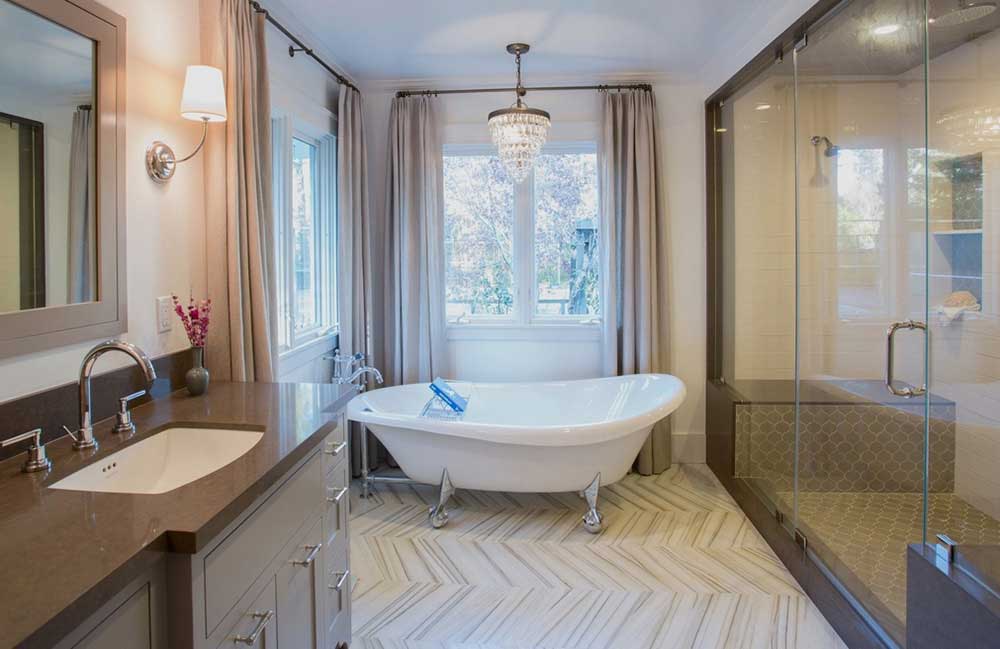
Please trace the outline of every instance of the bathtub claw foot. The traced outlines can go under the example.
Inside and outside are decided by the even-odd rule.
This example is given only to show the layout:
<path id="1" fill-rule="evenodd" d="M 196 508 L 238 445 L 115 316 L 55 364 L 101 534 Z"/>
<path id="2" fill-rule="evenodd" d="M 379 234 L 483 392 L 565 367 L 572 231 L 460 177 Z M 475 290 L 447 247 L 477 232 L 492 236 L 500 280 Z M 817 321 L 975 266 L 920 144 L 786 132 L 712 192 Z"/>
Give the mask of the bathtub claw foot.
<path id="1" fill-rule="evenodd" d="M 589 509 L 583 517 L 583 525 L 586 530 L 592 534 L 596 534 L 602 531 L 603 527 L 603 516 L 597 508 L 597 503 L 601 476 L 599 472 L 592 482 L 586 489 L 581 492 L 587 503 Z"/>
<path id="2" fill-rule="evenodd" d="M 454 487 L 448 474 L 447 469 L 444 469 L 442 474 L 440 488 L 438 504 L 430 508 L 429 515 L 429 519 L 432 527 L 439 530 L 447 524 L 449 517 L 446 507 L 448 501 L 454 492 Z"/>
<path id="3" fill-rule="evenodd" d="M 586 531 L 592 534 L 599 534 L 603 529 L 603 515 L 596 509 L 590 509 L 583 517 L 583 526 Z"/>

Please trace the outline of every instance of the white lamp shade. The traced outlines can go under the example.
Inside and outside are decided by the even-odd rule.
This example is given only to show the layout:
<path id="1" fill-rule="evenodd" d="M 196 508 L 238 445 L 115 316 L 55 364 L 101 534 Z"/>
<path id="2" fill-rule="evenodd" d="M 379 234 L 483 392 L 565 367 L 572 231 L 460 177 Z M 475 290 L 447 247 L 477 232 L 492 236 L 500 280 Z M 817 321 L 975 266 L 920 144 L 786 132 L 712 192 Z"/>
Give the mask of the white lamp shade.
<path id="1" fill-rule="evenodd" d="M 220 69 L 210 66 L 196 65 L 187 67 L 186 75 L 181 104 L 181 116 L 186 119 L 197 121 L 223 122 L 227 119 L 226 100 L 222 73 Z"/>

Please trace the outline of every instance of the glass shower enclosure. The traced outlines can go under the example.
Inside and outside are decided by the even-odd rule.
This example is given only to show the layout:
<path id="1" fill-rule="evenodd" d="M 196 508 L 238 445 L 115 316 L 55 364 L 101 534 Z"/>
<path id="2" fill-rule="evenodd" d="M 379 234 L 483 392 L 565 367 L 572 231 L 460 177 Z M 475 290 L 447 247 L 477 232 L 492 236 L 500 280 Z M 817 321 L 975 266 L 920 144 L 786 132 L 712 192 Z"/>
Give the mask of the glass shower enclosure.
<path id="1" fill-rule="evenodd" d="M 836 4 L 775 55 L 773 63 L 743 79 L 708 108 L 715 191 L 711 309 L 715 309 L 709 379 L 734 394 L 731 477 L 749 488 L 847 591 L 854 604 L 890 644 L 905 645 L 905 545 L 946 535 L 959 544 L 1000 544 L 1000 14 L 995 4 L 950 0 L 854 0 Z"/>

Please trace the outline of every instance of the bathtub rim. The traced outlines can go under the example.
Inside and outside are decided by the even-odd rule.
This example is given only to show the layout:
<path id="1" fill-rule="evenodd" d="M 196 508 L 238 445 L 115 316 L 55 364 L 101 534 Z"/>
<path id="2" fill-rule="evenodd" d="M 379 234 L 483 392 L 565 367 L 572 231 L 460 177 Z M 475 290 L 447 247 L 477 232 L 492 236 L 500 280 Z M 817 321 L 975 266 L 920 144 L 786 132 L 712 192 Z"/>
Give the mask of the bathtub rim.
<path id="1" fill-rule="evenodd" d="M 382 425 L 416 432 L 468 438 L 502 444 L 533 446 L 577 446 L 594 444 L 625 437 L 639 429 L 654 425 L 674 412 L 686 399 L 686 385 L 678 377 L 667 374 L 646 373 L 630 375 L 561 381 L 516 382 L 518 386 L 606 382 L 620 382 L 627 379 L 639 379 L 651 377 L 665 381 L 670 388 L 661 402 L 651 409 L 619 419 L 564 425 L 524 425 L 445 420 L 424 418 L 417 415 L 375 411 L 368 409 L 365 393 L 358 395 L 349 402 L 347 409 L 347 419 L 361 423 Z M 489 387 L 511 385 L 498 382 L 478 382 L 457 380 L 454 382 Z M 426 382 L 395 387 L 427 386 Z"/>

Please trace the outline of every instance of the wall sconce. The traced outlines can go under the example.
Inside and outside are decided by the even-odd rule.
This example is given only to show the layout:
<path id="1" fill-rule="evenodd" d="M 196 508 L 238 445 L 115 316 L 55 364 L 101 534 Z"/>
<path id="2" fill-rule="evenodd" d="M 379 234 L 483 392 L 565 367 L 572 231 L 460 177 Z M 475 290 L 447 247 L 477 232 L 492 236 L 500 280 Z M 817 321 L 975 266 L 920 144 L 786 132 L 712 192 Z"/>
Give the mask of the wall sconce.
<path id="1" fill-rule="evenodd" d="M 171 179 L 178 164 L 193 158 L 202 148 L 206 140 L 208 122 L 224 122 L 227 118 L 226 103 L 222 73 L 219 68 L 198 65 L 187 67 L 186 76 L 180 110 L 182 118 L 194 121 L 201 121 L 203 125 L 202 139 L 193 153 L 178 160 L 171 147 L 162 141 L 155 141 L 146 149 L 146 169 L 151 179 L 159 183 L 165 183 Z"/>

